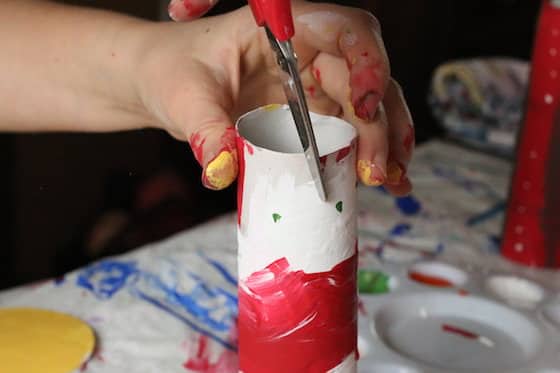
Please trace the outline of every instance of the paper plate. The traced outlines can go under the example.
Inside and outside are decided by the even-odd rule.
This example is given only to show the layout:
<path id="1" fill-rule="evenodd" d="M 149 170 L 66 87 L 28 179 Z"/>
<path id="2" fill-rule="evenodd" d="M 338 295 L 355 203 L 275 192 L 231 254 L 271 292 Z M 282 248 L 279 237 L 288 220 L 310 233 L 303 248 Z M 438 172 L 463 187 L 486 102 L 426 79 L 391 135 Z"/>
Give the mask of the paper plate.
<path id="1" fill-rule="evenodd" d="M 26 308 L 8 308 L 0 310 L 0 362 L 2 371 L 13 373 L 62 373 L 74 371 L 90 357 L 95 345 L 95 337 L 91 328 L 81 320 L 68 315 L 46 310 Z"/>

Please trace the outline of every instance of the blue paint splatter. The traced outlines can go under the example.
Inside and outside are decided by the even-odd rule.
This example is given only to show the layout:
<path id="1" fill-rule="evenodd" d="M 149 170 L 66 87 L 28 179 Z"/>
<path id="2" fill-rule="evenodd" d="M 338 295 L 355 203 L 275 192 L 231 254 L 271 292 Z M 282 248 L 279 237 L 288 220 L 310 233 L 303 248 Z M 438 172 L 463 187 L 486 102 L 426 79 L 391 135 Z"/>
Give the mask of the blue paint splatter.
<path id="1" fill-rule="evenodd" d="M 237 280 L 234 276 L 230 274 L 226 267 L 217 261 L 208 257 L 202 253 L 198 253 L 202 258 L 219 272 L 227 282 L 235 286 L 237 286 Z"/>
<path id="2" fill-rule="evenodd" d="M 413 215 L 418 214 L 421 209 L 421 205 L 419 201 L 412 196 L 408 196 L 404 197 L 396 198 L 396 206 L 398 207 L 402 214 L 409 216 Z"/>
<path id="3" fill-rule="evenodd" d="M 143 294 L 154 299 L 159 299 L 171 306 L 192 315 L 196 319 L 216 331 L 229 331 L 233 325 L 234 320 L 237 313 L 237 298 L 231 294 L 222 289 L 211 288 L 206 284 L 197 276 L 190 274 L 190 276 L 194 281 L 194 286 L 188 290 L 179 289 L 176 283 L 172 283 L 166 282 L 154 274 L 148 273 L 144 273 L 142 277 L 144 286 L 136 286 L 136 290 L 139 294 Z M 228 297 L 223 295 L 228 293 Z"/>
<path id="4" fill-rule="evenodd" d="M 100 299 L 110 299 L 116 293 L 130 282 L 136 279 L 138 274 L 138 270 L 134 262 L 122 262 L 108 260 L 99 262 L 85 268 L 79 275 L 76 281 L 77 285 L 90 291 Z"/>
<path id="5" fill-rule="evenodd" d="M 137 293 L 138 297 L 158 308 L 162 310 L 180 320 L 186 324 L 194 330 L 212 339 L 220 344 L 226 348 L 230 350 L 236 351 L 237 350 L 236 346 L 219 337 L 208 331 L 203 328 L 199 327 L 198 325 L 182 315 L 171 307 L 169 307 L 158 300 L 147 295 L 142 293 Z"/>
<path id="6" fill-rule="evenodd" d="M 404 223 L 400 223 L 402 224 L 398 224 L 391 229 L 389 233 L 390 237 L 395 237 L 404 235 L 410 231 L 412 227 L 410 224 Z"/>

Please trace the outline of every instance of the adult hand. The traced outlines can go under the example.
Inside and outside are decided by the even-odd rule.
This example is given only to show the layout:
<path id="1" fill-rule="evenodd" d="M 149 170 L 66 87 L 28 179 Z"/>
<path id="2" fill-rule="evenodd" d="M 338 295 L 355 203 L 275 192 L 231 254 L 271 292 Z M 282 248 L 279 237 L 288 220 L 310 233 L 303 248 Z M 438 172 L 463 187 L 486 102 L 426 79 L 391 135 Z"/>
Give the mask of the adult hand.
<path id="1" fill-rule="evenodd" d="M 197 159 L 203 167 L 203 182 L 208 188 L 221 189 L 231 184 L 237 175 L 237 162 L 232 125 L 237 116 L 258 106 L 285 101 L 274 57 L 262 29 L 256 27 L 249 8 L 245 7 L 222 16 L 200 19 L 185 26 L 164 24 L 157 25 L 146 42 L 149 47 L 142 66 L 141 95 L 146 106 L 160 124 L 176 137 L 189 142 Z M 359 133 L 357 172 L 360 179 L 366 185 L 376 186 L 384 184 L 389 191 L 397 195 L 407 194 L 412 188 L 406 172 L 414 144 L 414 132 L 411 117 L 399 85 L 390 78 L 389 65 L 377 20 L 369 13 L 357 9 L 325 4 L 316 4 L 297 1 L 292 3 L 296 30 L 294 44 L 299 58 L 300 72 L 311 111 L 339 116 L 356 126 Z M 169 8 L 172 19 L 189 20 L 199 17 L 212 7 L 215 1 L 201 0 L 173 1 Z"/>

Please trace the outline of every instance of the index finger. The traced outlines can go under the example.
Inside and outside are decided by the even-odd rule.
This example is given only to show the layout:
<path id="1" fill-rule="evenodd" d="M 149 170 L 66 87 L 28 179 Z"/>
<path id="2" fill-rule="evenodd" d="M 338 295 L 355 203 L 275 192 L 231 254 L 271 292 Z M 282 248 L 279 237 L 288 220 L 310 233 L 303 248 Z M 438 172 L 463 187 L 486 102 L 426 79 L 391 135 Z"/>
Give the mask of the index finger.
<path id="1" fill-rule="evenodd" d="M 297 49 L 303 51 L 300 57 L 304 60 L 309 60 L 309 53 L 324 52 L 343 57 L 346 61 L 350 73 L 349 82 L 350 91 L 349 100 L 357 117 L 365 121 L 370 122 L 374 120 L 378 106 L 388 85 L 390 73 L 388 57 L 380 33 L 379 24 L 375 17 L 369 13 L 362 10 L 334 5 L 303 3 L 295 3 L 293 8 L 296 31 L 294 42 Z M 320 71 L 315 71 L 315 76 L 320 81 Z"/>

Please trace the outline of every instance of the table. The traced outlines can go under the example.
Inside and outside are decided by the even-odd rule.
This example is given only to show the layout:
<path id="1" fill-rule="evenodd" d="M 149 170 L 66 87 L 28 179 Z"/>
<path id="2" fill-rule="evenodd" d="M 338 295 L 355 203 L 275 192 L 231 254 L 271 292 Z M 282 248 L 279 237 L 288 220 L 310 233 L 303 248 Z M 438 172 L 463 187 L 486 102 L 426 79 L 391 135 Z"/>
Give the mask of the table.
<path id="1" fill-rule="evenodd" d="M 63 277 L 0 292 L 0 307 L 25 306 L 46 308 L 76 315 L 90 324 L 96 332 L 98 345 L 91 360 L 82 367 L 80 371 L 93 373 L 152 372 L 236 372 L 235 321 L 237 310 L 236 285 L 236 219 L 232 213 L 159 242 L 145 246 L 121 256 L 109 258 L 69 273 Z M 425 257 L 459 258 L 465 262 L 485 261 L 496 257 L 511 167 L 507 161 L 481 154 L 442 141 L 432 141 L 418 148 L 409 173 L 416 189 L 410 197 L 397 199 L 390 196 L 381 188 L 359 188 L 359 233 L 360 267 L 382 268 L 385 261 L 407 261 Z"/>

